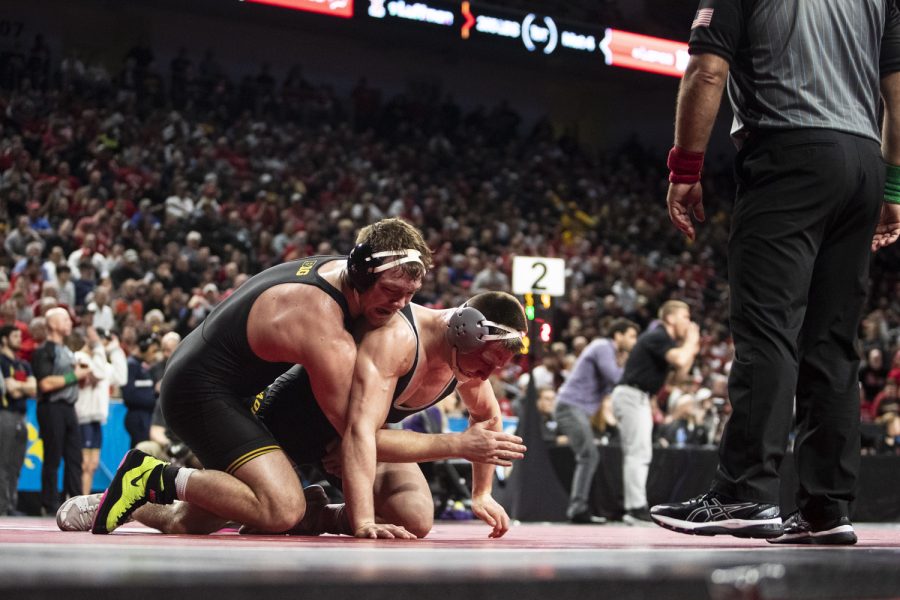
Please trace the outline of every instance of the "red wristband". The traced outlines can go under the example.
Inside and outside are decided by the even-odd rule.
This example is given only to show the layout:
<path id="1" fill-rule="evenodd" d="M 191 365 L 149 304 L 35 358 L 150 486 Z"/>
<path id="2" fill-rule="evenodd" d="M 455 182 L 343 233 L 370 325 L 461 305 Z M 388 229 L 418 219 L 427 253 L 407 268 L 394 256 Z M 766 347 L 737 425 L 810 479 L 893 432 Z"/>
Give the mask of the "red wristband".
<path id="1" fill-rule="evenodd" d="M 699 181 L 704 159 L 705 152 L 695 152 L 687 150 L 676 145 L 672 147 L 668 155 L 667 161 L 667 165 L 670 170 L 669 179 L 670 183 L 678 183 L 693 184 Z"/>

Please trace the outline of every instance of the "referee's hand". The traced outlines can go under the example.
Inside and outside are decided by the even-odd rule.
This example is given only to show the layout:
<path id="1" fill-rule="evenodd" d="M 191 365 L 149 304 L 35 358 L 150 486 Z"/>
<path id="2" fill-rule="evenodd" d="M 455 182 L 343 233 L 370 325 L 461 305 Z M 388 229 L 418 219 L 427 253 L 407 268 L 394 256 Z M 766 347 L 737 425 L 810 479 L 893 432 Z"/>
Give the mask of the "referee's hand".
<path id="1" fill-rule="evenodd" d="M 896 242 L 900 236 L 900 204 L 884 202 L 882 206 L 881 217 L 874 234 L 871 248 L 873 252 L 890 245 Z"/>
<path id="2" fill-rule="evenodd" d="M 702 200 L 702 186 L 700 181 L 692 184 L 678 183 L 671 183 L 668 190 L 667 201 L 669 215 L 672 223 L 692 241 L 695 239 L 695 231 L 691 216 L 698 222 L 704 222 L 705 216 Z"/>

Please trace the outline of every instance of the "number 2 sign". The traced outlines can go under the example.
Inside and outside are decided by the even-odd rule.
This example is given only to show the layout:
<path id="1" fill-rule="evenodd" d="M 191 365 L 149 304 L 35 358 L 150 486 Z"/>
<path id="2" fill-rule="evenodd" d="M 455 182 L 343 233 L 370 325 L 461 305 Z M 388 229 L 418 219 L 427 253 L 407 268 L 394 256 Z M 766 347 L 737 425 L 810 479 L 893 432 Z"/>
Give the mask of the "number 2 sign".
<path id="1" fill-rule="evenodd" d="M 512 279 L 512 290 L 514 294 L 521 295 L 529 293 L 538 294 L 547 294 L 551 296 L 563 296 L 565 292 L 565 260 L 558 258 L 536 257 L 517 256 L 513 258 Z"/>

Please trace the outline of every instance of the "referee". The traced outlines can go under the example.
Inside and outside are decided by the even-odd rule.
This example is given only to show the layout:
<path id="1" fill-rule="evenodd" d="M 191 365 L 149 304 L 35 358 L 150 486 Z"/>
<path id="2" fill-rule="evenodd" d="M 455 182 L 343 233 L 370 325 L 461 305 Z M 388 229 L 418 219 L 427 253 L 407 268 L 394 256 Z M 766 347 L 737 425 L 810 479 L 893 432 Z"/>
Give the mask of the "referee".
<path id="1" fill-rule="evenodd" d="M 691 58 L 679 91 L 674 146 L 669 155 L 668 211 L 675 226 L 693 239 L 692 215 L 701 222 L 704 218 L 699 180 L 705 150 L 726 82 L 735 118 L 732 133 L 739 149 L 734 166 L 738 184 L 728 250 L 731 326 L 736 352 L 728 385 L 733 411 L 721 441 L 719 466 L 710 492 L 684 503 L 657 506 L 650 512 L 659 525 L 687 533 L 765 537 L 776 543 L 853 544 L 857 539 L 848 515 L 855 494 L 860 452 L 856 336 L 867 288 L 869 253 L 894 242 L 900 233 L 900 18 L 893 0 L 702 0 L 692 25 L 690 45 Z M 790 433 L 795 396 L 797 431 L 795 457 L 800 486 L 796 500 L 799 510 L 781 521 L 778 472 Z M 879 129 L 879 89 L 884 101 L 883 134 Z"/>
<path id="2" fill-rule="evenodd" d="M 46 341 L 33 353 L 31 361 L 38 392 L 37 417 L 44 450 L 41 478 L 41 498 L 42 510 L 47 514 L 54 514 L 59 506 L 57 482 L 60 461 L 64 459 L 64 493 L 70 497 L 80 495 L 82 490 L 82 444 L 75 407 L 78 397 L 79 384 L 91 374 L 90 366 L 76 365 L 74 355 L 65 344 L 65 339 L 72 333 L 72 321 L 67 309 L 56 307 L 47 311 L 46 316 L 48 333 Z"/>

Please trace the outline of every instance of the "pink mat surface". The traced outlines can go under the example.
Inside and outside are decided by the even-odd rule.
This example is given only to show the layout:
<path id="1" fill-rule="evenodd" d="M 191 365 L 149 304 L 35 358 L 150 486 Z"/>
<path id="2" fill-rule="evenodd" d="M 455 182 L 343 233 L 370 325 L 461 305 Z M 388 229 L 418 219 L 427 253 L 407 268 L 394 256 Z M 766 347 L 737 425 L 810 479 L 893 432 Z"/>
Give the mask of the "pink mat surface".
<path id="1" fill-rule="evenodd" d="M 478 522 L 438 522 L 428 537 L 420 540 L 367 540 L 328 535 L 315 538 L 279 536 L 242 536 L 231 530 L 224 530 L 211 536 L 165 535 L 137 524 L 129 524 L 109 535 L 94 535 L 84 532 L 59 532 L 52 518 L 0 518 L 0 544 L 54 544 L 126 546 L 130 545 L 213 546 L 238 543 L 243 547 L 299 546 L 320 548 L 382 546 L 402 548 L 458 548 L 539 550 L 592 549 L 656 549 L 661 550 L 714 549 L 774 549 L 786 547 L 769 544 L 763 540 L 744 540 L 727 536 L 706 537 L 677 534 L 652 525 L 633 527 L 612 524 L 602 526 L 555 524 L 523 524 L 514 526 L 502 539 L 487 539 L 488 527 Z M 858 548 L 900 549 L 900 524 L 857 524 L 856 528 L 859 539 Z M 823 550 L 827 548 L 796 546 L 810 550 Z"/>

